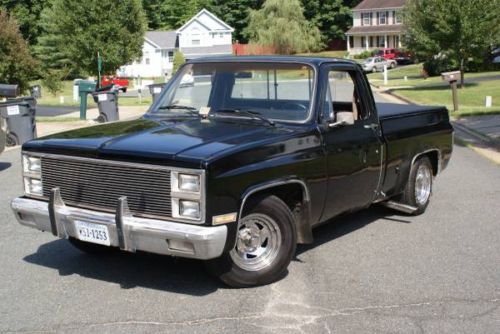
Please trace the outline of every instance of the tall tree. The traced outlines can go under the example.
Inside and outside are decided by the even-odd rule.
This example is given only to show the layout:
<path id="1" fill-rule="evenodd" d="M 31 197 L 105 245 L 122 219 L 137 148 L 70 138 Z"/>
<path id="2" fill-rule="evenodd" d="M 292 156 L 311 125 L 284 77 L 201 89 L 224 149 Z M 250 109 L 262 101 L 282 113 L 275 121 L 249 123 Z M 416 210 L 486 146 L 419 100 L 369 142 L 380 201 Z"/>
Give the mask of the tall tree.
<path id="1" fill-rule="evenodd" d="M 23 38 L 19 30 L 18 24 L 14 18 L 9 16 L 5 11 L 0 10 L 0 82 L 11 84 L 18 84 L 23 92 L 29 88 L 29 81 L 34 79 L 37 71 L 37 63 L 34 58 L 30 55 L 27 42 Z"/>
<path id="2" fill-rule="evenodd" d="M 24 38 L 30 45 L 34 45 L 41 32 L 40 19 L 41 12 L 50 0 L 0 0 L 0 8 L 4 8 L 10 15 L 15 17 L 18 24 L 19 24 L 19 28 Z"/>
<path id="3" fill-rule="evenodd" d="M 473 57 L 480 57 L 493 45 L 500 43 L 500 0 L 407 0 L 404 12 L 404 21 L 407 28 L 406 39 L 406 44 L 409 49 L 429 59 L 439 54 L 453 59 L 458 62 L 461 73 L 461 86 L 464 82 L 464 72 L 467 61 Z"/>
<path id="4" fill-rule="evenodd" d="M 43 22 L 44 36 L 40 40 L 40 47 L 38 51 L 41 57 L 50 57 L 52 52 L 57 52 L 61 59 L 71 59 L 70 65 L 73 71 L 89 74 L 97 74 L 97 51 L 103 56 L 105 73 L 113 73 L 121 66 L 141 57 L 146 25 L 146 19 L 140 0 L 94 0 L 78 1 L 52 0 L 52 5 L 45 10 Z M 61 66 L 56 62 L 54 66 Z"/>
<path id="5" fill-rule="evenodd" d="M 290 54 L 318 49 L 320 46 L 320 32 L 316 27 L 306 20 L 303 14 L 303 9 L 299 0 L 266 0 L 261 9 L 251 11 L 249 24 L 246 31 L 251 41 L 264 46 L 273 46 L 279 54 Z"/>
<path id="6" fill-rule="evenodd" d="M 159 22 L 160 20 L 159 28 L 164 29 L 176 29 L 180 27 L 193 16 L 202 9 L 210 6 L 211 0 L 164 0 L 159 5 Z"/>
<path id="7" fill-rule="evenodd" d="M 345 33 L 352 24 L 352 19 L 351 8 L 349 4 L 352 1 L 338 0 L 301 0 L 304 7 L 304 17 L 308 20 L 320 30 L 323 42 L 326 44 L 334 39 L 345 37 Z"/>

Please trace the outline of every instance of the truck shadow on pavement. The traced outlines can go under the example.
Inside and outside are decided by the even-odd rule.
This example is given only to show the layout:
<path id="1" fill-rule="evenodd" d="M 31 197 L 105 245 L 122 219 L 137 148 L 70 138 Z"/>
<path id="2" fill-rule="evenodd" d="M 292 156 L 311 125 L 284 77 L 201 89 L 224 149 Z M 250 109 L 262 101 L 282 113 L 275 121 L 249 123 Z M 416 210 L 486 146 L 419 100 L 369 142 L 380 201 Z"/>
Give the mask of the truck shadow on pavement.
<path id="1" fill-rule="evenodd" d="M 138 287 L 172 292 L 196 296 L 208 295 L 225 286 L 206 272 L 201 261 L 144 253 L 133 254 L 110 249 L 110 252 L 103 255 L 86 255 L 75 248 L 66 240 L 55 240 L 40 246 L 36 253 L 29 255 L 24 258 L 26 262 L 58 270 L 60 276 L 78 275 L 84 277 L 119 284 L 122 289 L 130 289 Z M 401 223 L 410 223 L 410 221 L 392 218 L 394 211 L 378 206 L 374 206 L 365 210 L 337 218 L 313 231 L 315 242 L 310 245 L 298 245 L 296 256 L 316 247 L 359 229 L 380 219 L 391 220 Z M 300 261 L 296 257 L 294 261 Z"/>
<path id="2" fill-rule="evenodd" d="M 405 215 L 380 205 L 374 205 L 369 208 L 353 213 L 348 213 L 332 219 L 324 224 L 314 229 L 313 228 L 314 243 L 307 245 L 298 245 L 294 261 L 301 261 L 297 256 L 319 246 L 362 228 L 381 219 L 392 221 L 396 223 L 401 223 L 408 224 L 412 222 L 408 219 L 405 219 Z"/>
<path id="3" fill-rule="evenodd" d="M 0 162 L 0 171 L 6 170 L 6 169 L 10 168 L 12 164 L 7 162 Z"/>

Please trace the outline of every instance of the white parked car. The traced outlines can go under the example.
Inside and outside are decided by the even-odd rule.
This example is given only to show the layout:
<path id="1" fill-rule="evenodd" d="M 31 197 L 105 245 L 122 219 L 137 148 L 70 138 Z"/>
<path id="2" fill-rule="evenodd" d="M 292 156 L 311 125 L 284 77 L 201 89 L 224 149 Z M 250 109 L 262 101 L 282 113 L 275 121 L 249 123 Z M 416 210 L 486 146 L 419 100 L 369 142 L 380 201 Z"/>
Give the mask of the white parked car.
<path id="1" fill-rule="evenodd" d="M 384 69 L 384 64 L 389 69 L 393 69 L 397 67 L 397 63 L 395 60 L 382 58 L 383 57 L 370 57 L 365 60 L 362 64 L 363 70 L 366 72 L 374 72 L 383 71 Z"/>

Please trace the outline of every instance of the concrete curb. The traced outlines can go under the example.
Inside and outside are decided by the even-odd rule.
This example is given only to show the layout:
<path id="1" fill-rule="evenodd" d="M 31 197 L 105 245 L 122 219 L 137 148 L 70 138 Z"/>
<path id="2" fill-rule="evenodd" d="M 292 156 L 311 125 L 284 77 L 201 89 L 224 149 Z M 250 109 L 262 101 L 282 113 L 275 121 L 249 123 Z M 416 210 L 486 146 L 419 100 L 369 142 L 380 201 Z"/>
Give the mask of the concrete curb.
<path id="1" fill-rule="evenodd" d="M 498 152 L 500 152 L 500 140 L 497 140 L 481 133 L 471 128 L 459 123 L 455 121 L 452 121 L 453 126 L 472 137 L 483 144 L 486 148 L 492 149 Z"/>

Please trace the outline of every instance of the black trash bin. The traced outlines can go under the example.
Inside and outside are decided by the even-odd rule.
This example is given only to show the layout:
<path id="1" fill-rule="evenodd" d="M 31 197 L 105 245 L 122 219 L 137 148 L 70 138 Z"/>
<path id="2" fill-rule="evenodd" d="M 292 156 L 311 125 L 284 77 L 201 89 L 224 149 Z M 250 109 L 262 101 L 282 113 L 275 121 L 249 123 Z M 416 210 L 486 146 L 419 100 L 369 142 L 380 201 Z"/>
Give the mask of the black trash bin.
<path id="1" fill-rule="evenodd" d="M 42 95 L 41 86 L 39 85 L 33 85 L 35 86 L 31 86 L 30 89 L 31 97 L 38 99 L 42 97 Z"/>
<path id="2" fill-rule="evenodd" d="M 153 101 L 153 103 L 156 102 L 157 99 L 161 93 L 165 85 L 165 83 L 157 83 L 159 84 L 154 84 L 148 85 L 150 93 L 152 97 Z"/>
<path id="3" fill-rule="evenodd" d="M 116 91 L 110 90 L 105 91 L 101 91 L 93 93 L 92 94 L 94 101 L 98 104 L 99 114 L 98 118 L 96 120 L 101 123 L 115 121 L 119 121 L 118 99 L 118 95 Z"/>
<path id="4" fill-rule="evenodd" d="M 6 135 L 6 142 L 7 146 L 21 145 L 37 136 L 35 119 L 36 113 L 36 99 L 32 97 L 23 97 L 25 98 L 11 99 L 0 103 L 0 117 L 2 117 L 6 123 L 7 134 Z"/>

